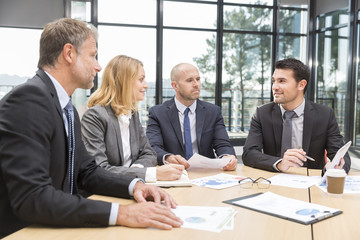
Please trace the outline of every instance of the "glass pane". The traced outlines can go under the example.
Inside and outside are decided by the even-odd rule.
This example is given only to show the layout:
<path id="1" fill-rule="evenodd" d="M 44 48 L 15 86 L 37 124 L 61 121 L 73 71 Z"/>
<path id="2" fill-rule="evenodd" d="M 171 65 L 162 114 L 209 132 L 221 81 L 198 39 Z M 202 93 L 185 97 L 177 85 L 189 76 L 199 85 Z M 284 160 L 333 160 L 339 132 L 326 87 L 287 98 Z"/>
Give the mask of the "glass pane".
<path id="1" fill-rule="evenodd" d="M 37 69 L 37 65 L 39 57 L 39 41 L 42 30 L 23 29 L 15 28 L 0 28 L 0 37 L 0 50 L 1 54 L 0 63 L 0 100 L 5 95 L 13 88 L 17 85 L 24 83 L 28 79 L 34 76 Z"/>
<path id="2" fill-rule="evenodd" d="M 318 63 L 316 71 L 317 85 L 317 102 L 328 106 L 334 109 L 335 114 L 341 133 L 344 134 L 345 120 L 348 117 L 345 115 L 347 92 L 347 76 L 348 38 L 348 28 L 345 27 L 340 29 L 317 34 L 317 59 Z"/>
<path id="3" fill-rule="evenodd" d="M 90 2 L 82 1 L 71 1 L 71 18 L 76 19 L 82 21 L 91 22 L 91 4 Z M 88 97 L 90 94 L 90 90 L 80 89 L 76 89 L 71 98 L 72 98 L 72 102 L 78 111 L 80 116 L 81 117 L 87 108 L 87 101 Z"/>
<path id="4" fill-rule="evenodd" d="M 291 58 L 296 58 L 300 60 L 305 63 L 306 61 L 307 63 L 307 37 L 293 36 L 286 36 L 280 35 L 279 38 L 278 59 Z"/>
<path id="5" fill-rule="evenodd" d="M 340 24 L 347 24 L 349 20 L 349 16 L 347 11 L 346 9 L 334 12 L 327 14 L 318 18 L 318 28 L 325 28 L 334 26 Z"/>
<path id="6" fill-rule="evenodd" d="M 307 32 L 307 17 L 308 19 L 307 11 L 298 10 L 280 9 L 280 17 L 281 21 L 279 21 L 279 32 L 294 33 L 306 34 Z"/>
<path id="7" fill-rule="evenodd" d="M 164 26 L 188 27 L 197 28 L 209 28 L 216 29 L 217 9 L 217 4 L 198 4 L 192 3 L 170 2 L 164 2 Z M 183 14 L 186 13 L 186 15 Z"/>
<path id="8" fill-rule="evenodd" d="M 174 91 L 171 86 L 170 81 L 170 73 L 173 67 L 179 63 L 186 62 L 198 66 L 202 84 L 200 98 L 215 104 L 215 91 L 214 87 L 215 83 L 215 65 L 216 67 L 215 57 L 216 49 L 215 51 L 216 34 L 211 32 L 175 30 L 164 30 L 163 64 L 163 102 L 170 99 L 174 96 Z"/>
<path id="9" fill-rule="evenodd" d="M 147 119 L 147 109 L 155 104 L 155 88 L 156 66 L 156 34 L 155 29 L 141 28 L 114 27 L 110 26 L 99 26 L 99 30 L 98 57 L 102 70 L 98 75 L 99 79 L 99 87 L 100 85 L 103 71 L 110 60 L 117 55 L 123 54 L 137 59 L 143 62 L 146 79 L 148 86 L 145 99 L 139 103 L 139 112 L 141 123 L 145 126 Z"/>
<path id="10" fill-rule="evenodd" d="M 224 6 L 224 29 L 235 30 L 263 31 L 268 32 L 272 31 L 272 20 L 273 12 L 271 8 L 266 8 L 244 7 Z"/>
<path id="11" fill-rule="evenodd" d="M 265 5 L 269 5 L 269 6 L 273 5 L 273 0 L 224 0 L 224 3 L 233 3 L 248 4 L 252 4 Z"/>
<path id="12" fill-rule="evenodd" d="M 355 133 L 355 145 L 360 146 L 360 65 L 359 67 L 360 61 L 360 24 L 358 24 L 358 28 L 357 45 L 358 52 L 357 53 L 357 65 L 356 63 L 357 69 L 357 85 L 356 108 L 356 112 Z"/>
<path id="13" fill-rule="evenodd" d="M 156 25 L 156 0 L 133 0 L 129 1 L 109 0 L 102 0 L 98 2 L 98 21 L 101 22 L 119 23 L 128 24 L 137 24 Z"/>
<path id="14" fill-rule="evenodd" d="M 224 34 L 223 47 L 224 52 L 223 59 L 222 106 L 222 111 L 227 129 L 230 137 L 235 138 L 244 137 L 249 130 L 251 118 L 255 111 L 256 107 L 270 101 L 271 87 L 271 36 L 248 34 L 234 34 Z"/>
<path id="15" fill-rule="evenodd" d="M 91 4 L 90 2 L 78 1 L 71 1 L 71 18 L 76 19 L 82 21 L 91 22 Z"/>

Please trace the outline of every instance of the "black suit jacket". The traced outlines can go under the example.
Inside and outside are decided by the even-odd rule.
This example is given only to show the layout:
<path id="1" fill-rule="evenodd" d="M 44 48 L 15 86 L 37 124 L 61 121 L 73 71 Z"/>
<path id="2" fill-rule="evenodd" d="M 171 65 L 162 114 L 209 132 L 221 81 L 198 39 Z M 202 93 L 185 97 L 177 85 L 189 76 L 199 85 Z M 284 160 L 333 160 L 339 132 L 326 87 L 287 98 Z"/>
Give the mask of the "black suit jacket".
<path id="1" fill-rule="evenodd" d="M 63 226 L 103 226 L 108 225 L 111 203 L 90 200 L 80 196 L 77 192 L 79 185 L 88 192 L 121 197 L 129 197 L 128 188 L 131 178 L 114 175 L 97 166 L 93 158 L 87 152 L 81 139 L 80 122 L 76 110 L 74 124 L 75 136 L 75 186 L 74 195 L 68 194 L 69 188 L 66 180 L 67 172 L 67 138 L 59 102 L 55 88 L 49 78 L 43 70 L 39 70 L 36 75 L 26 83 L 17 87 L 0 101 L 0 235 L 4 236 L 32 223 L 38 223 Z"/>
<path id="2" fill-rule="evenodd" d="M 255 114 L 252 119 L 249 134 L 244 146 L 242 158 L 245 165 L 257 168 L 274 171 L 273 164 L 280 159 L 281 151 L 282 126 L 283 122 L 279 105 L 273 102 L 257 107 Z M 322 169 L 325 165 L 325 148 L 327 151 L 327 156 L 331 159 L 334 157 L 338 149 L 344 145 L 343 137 L 341 135 L 332 109 L 328 107 L 305 100 L 304 118 L 303 127 L 303 137 L 302 146 L 307 155 L 314 158 L 316 162 L 307 161 L 304 166 L 313 169 Z M 347 173 L 350 169 L 351 161 L 347 153 L 344 158 L 345 162 L 344 168 Z"/>
<path id="3" fill-rule="evenodd" d="M 178 154 L 185 157 L 185 151 L 178 113 L 174 98 L 149 109 L 149 117 L 146 134 L 153 149 L 156 151 L 159 165 L 163 164 L 162 158 L 166 154 Z M 217 157 L 226 154 L 235 155 L 234 149 L 229 140 L 229 138 L 225 128 L 224 121 L 219 107 L 213 104 L 197 100 L 196 115 L 196 134 L 199 154 L 211 158 L 215 158 L 214 151 L 215 150 Z"/>

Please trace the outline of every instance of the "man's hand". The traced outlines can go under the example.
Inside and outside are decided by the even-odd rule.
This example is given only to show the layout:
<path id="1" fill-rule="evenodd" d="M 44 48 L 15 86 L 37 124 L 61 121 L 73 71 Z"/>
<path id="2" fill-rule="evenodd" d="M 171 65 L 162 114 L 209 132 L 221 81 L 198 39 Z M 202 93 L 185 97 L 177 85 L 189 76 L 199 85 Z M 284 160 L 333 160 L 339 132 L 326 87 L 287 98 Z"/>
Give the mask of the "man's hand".
<path id="1" fill-rule="evenodd" d="M 185 169 L 183 165 L 173 164 L 167 164 L 156 168 L 156 176 L 157 180 L 167 181 L 178 180 L 182 175 L 184 169 Z"/>
<path id="2" fill-rule="evenodd" d="M 305 157 L 306 153 L 302 150 L 304 149 L 288 149 L 284 154 L 282 161 L 281 161 L 277 164 L 277 168 L 282 172 L 286 172 L 291 167 L 298 167 L 303 166 L 303 162 L 306 162 L 307 160 Z"/>
<path id="3" fill-rule="evenodd" d="M 136 201 L 140 203 L 148 201 L 153 201 L 156 203 L 161 204 L 162 201 L 167 207 L 176 208 L 177 204 L 175 200 L 167 193 L 162 189 L 158 187 L 154 186 L 147 185 L 141 182 L 137 182 L 134 187 L 133 194 Z"/>
<path id="4" fill-rule="evenodd" d="M 185 168 L 186 169 L 190 167 L 190 166 L 186 159 L 184 158 L 180 155 L 169 155 L 165 157 L 165 159 L 168 163 L 177 164 L 183 165 Z"/>
<path id="5" fill-rule="evenodd" d="M 223 167 L 223 170 L 227 171 L 231 171 L 236 170 L 237 166 L 237 160 L 235 156 L 233 155 L 224 155 L 223 158 L 226 157 L 231 157 L 230 161 L 229 162 L 226 166 Z"/>
<path id="6" fill-rule="evenodd" d="M 119 206 L 118 215 L 116 225 L 119 225 L 131 227 L 149 227 L 162 229 L 167 230 L 172 229 L 172 227 L 181 227 L 182 223 L 181 219 L 176 216 L 169 208 L 159 203 L 149 202 L 143 202 L 139 203 L 123 206 Z"/>
<path id="7" fill-rule="evenodd" d="M 342 169 L 345 163 L 345 162 L 344 158 L 341 158 L 339 164 L 337 165 L 335 165 L 335 169 Z M 325 166 L 325 169 L 328 170 L 328 169 L 331 165 L 331 160 L 330 162 L 329 158 Z"/>

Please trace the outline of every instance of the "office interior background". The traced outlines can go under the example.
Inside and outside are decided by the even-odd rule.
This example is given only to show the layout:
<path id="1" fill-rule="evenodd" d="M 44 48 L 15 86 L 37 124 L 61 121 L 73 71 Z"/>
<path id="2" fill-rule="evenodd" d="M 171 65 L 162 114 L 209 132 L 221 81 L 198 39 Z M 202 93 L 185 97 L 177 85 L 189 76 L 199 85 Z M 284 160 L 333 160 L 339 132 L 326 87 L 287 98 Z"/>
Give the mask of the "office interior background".
<path id="1" fill-rule="evenodd" d="M 346 141 L 353 141 L 353 150 L 360 150 L 360 73 L 359 63 L 360 55 L 359 45 L 360 39 L 360 0 L 112 0 L 0 0 L 0 98 L 17 85 L 22 83 L 35 74 L 39 53 L 39 41 L 43 26 L 47 23 L 61 17 L 70 17 L 89 22 L 96 26 L 99 32 L 98 49 L 98 60 L 103 69 L 112 57 L 123 53 L 143 61 L 148 87 L 146 98 L 140 104 L 140 114 L 143 125 L 146 129 L 148 107 L 164 102 L 175 95 L 170 83 L 170 71 L 178 62 L 190 62 L 199 68 L 202 81 L 201 99 L 221 106 L 227 131 L 235 147 L 243 145 L 249 130 L 251 118 L 256 107 L 273 100 L 271 90 L 271 77 L 276 60 L 291 57 L 299 59 L 308 64 L 311 70 L 311 78 L 306 95 L 308 99 L 333 108 L 341 131 Z M 77 90 L 72 97 L 74 104 L 81 115 L 85 111 L 88 97 L 101 84 L 102 70 L 95 79 L 94 89 L 88 90 Z"/>

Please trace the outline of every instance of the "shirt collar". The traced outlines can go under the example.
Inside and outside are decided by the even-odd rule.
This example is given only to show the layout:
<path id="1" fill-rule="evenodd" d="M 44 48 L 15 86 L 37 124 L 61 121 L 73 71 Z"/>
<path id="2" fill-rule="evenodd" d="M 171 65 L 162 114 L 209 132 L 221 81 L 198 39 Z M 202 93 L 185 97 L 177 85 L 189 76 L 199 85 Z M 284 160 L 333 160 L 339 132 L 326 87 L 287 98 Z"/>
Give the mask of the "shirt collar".
<path id="1" fill-rule="evenodd" d="M 304 97 L 302 104 L 301 104 L 296 108 L 293 110 L 297 115 L 299 117 L 303 114 L 304 114 L 305 103 L 305 99 Z M 281 106 L 283 105 L 279 104 L 281 111 L 283 117 L 283 115 L 286 110 Z"/>
<path id="2" fill-rule="evenodd" d="M 66 108 L 65 107 L 68 103 L 70 99 L 70 98 L 63 87 L 62 86 L 55 78 L 48 73 L 49 72 L 44 71 L 49 77 L 54 85 L 54 86 L 56 90 L 59 101 L 61 108 L 62 109 Z"/>
<path id="3" fill-rule="evenodd" d="M 176 99 L 176 97 L 173 99 L 175 100 L 175 104 L 179 112 L 181 112 L 183 115 L 185 111 L 188 107 L 186 106 Z M 193 101 L 195 102 L 191 105 L 189 107 L 191 113 L 194 113 L 196 109 L 197 103 L 197 101 Z"/>

